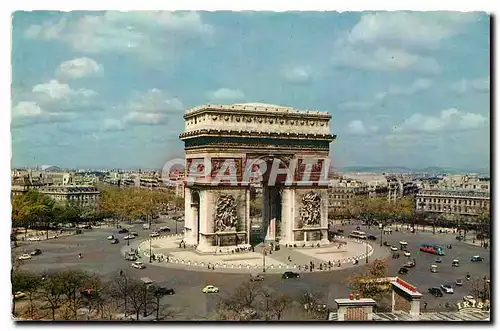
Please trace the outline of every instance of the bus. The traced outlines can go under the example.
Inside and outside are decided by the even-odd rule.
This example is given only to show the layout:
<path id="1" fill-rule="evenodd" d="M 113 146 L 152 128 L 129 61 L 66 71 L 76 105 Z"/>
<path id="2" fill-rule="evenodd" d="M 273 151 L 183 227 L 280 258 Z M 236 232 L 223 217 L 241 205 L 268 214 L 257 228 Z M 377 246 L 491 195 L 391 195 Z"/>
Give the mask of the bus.
<path id="1" fill-rule="evenodd" d="M 349 237 L 353 238 L 362 239 L 364 240 L 368 238 L 367 237 L 365 233 L 361 231 L 352 231 L 349 235 Z"/>
<path id="2" fill-rule="evenodd" d="M 441 256 L 443 256 L 445 255 L 443 247 L 439 246 L 440 245 L 422 244 L 420 247 L 420 251 L 429 253 Z"/>

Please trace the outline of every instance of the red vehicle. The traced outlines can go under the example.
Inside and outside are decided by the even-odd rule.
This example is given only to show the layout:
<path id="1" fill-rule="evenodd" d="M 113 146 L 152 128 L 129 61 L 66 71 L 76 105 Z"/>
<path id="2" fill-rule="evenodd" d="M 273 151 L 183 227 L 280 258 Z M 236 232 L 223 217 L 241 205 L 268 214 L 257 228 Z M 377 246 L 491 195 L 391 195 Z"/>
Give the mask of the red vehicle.
<path id="1" fill-rule="evenodd" d="M 445 255 L 444 250 L 441 246 L 437 245 L 426 244 L 422 244 L 420 247 L 420 251 L 441 256 L 443 256 Z"/>

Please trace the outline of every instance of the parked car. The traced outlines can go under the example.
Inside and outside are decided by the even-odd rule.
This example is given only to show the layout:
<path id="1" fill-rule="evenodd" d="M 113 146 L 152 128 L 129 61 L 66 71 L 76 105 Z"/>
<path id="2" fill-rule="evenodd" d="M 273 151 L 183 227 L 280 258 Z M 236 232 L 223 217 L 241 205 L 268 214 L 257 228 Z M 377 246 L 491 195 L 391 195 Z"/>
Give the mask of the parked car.
<path id="1" fill-rule="evenodd" d="M 416 266 L 416 262 L 413 260 L 411 260 L 404 264 L 404 267 L 408 268 L 412 268 Z"/>
<path id="2" fill-rule="evenodd" d="M 402 240 L 398 243 L 403 246 L 407 246 L 408 244 L 409 243 L 405 240 Z"/>
<path id="3" fill-rule="evenodd" d="M 406 257 L 410 257 L 411 255 L 412 254 L 408 251 L 404 251 L 404 256 Z"/>
<path id="4" fill-rule="evenodd" d="M 434 261 L 437 263 L 442 263 L 442 259 L 440 258 L 438 258 Z"/>
<path id="5" fill-rule="evenodd" d="M 431 265 L 430 267 L 430 271 L 433 273 L 437 273 L 438 272 L 438 268 L 437 265 Z"/>
<path id="6" fill-rule="evenodd" d="M 383 245 L 387 247 L 391 247 L 392 246 L 389 242 L 385 241 L 384 240 Z"/>
<path id="7" fill-rule="evenodd" d="M 377 237 L 375 235 L 369 234 L 368 236 L 367 234 L 367 239 L 370 240 L 377 240 Z"/>
<path id="8" fill-rule="evenodd" d="M 435 287 L 431 287 L 433 288 L 429 288 L 428 291 L 430 294 L 436 297 L 443 297 L 443 294 L 441 290 L 439 289 L 441 288 Z"/>
<path id="9" fill-rule="evenodd" d="M 133 231 L 129 233 L 131 234 L 130 235 L 134 236 L 135 237 L 139 236 L 139 234 L 137 232 Z"/>
<path id="10" fill-rule="evenodd" d="M 473 262 L 479 262 L 483 261 L 483 258 L 478 255 L 474 255 L 476 256 L 471 257 L 470 261 Z"/>
<path id="11" fill-rule="evenodd" d="M 129 233 L 129 230 L 124 228 L 120 228 L 122 229 L 119 229 L 118 233 L 120 234 Z"/>
<path id="12" fill-rule="evenodd" d="M 444 293 L 451 294 L 455 293 L 454 292 L 453 288 L 449 285 L 445 284 L 443 284 L 439 287 L 444 291 Z"/>
<path id="13" fill-rule="evenodd" d="M 143 262 L 138 261 L 134 262 L 130 265 L 134 268 L 139 269 L 143 269 L 147 267 L 142 263 Z"/>
<path id="14" fill-rule="evenodd" d="M 175 290 L 172 288 L 163 287 L 159 287 L 151 286 L 149 290 L 151 290 L 154 294 L 156 296 L 172 295 L 175 294 Z"/>
<path id="15" fill-rule="evenodd" d="M 30 254 L 25 253 L 25 254 L 20 255 L 18 258 L 18 260 L 27 260 L 32 258 Z"/>
<path id="16" fill-rule="evenodd" d="M 127 252 L 125 255 L 125 260 L 132 261 L 136 261 L 137 259 L 137 254 L 134 252 Z"/>
<path id="17" fill-rule="evenodd" d="M 250 281 L 263 281 L 264 279 L 265 278 L 261 275 L 257 274 L 252 274 L 250 277 Z"/>
<path id="18" fill-rule="evenodd" d="M 150 235 L 151 238 L 157 237 L 161 235 L 157 232 L 152 232 Z"/>
<path id="19" fill-rule="evenodd" d="M 467 295 L 463 297 L 463 301 L 469 302 L 470 301 L 475 300 L 473 296 L 469 295 Z"/>
<path id="20" fill-rule="evenodd" d="M 39 248 L 36 249 L 31 252 L 30 253 L 31 256 L 41 255 L 42 253 L 41 249 L 37 249 Z"/>
<path id="21" fill-rule="evenodd" d="M 112 240 L 111 243 L 112 244 L 118 244 L 119 242 L 120 241 L 116 238 Z"/>
<path id="22" fill-rule="evenodd" d="M 42 240 L 38 237 L 30 237 L 26 240 L 29 241 L 39 241 Z"/>
<path id="23" fill-rule="evenodd" d="M 203 294 L 204 293 L 217 293 L 219 292 L 219 288 L 216 287 L 212 285 L 208 285 L 206 286 L 202 289 Z"/>
<path id="24" fill-rule="evenodd" d="M 300 278 L 300 275 L 297 273 L 289 271 L 287 271 L 283 273 L 282 278 L 283 279 L 296 278 Z"/>
<path id="25" fill-rule="evenodd" d="M 405 267 L 401 267 L 398 272 L 398 274 L 404 275 L 407 274 L 409 270 Z"/>
<path id="26" fill-rule="evenodd" d="M 392 258 L 394 259 L 398 259 L 400 256 L 400 254 L 396 252 L 397 253 L 393 253 Z"/>
<path id="27" fill-rule="evenodd" d="M 109 235 L 109 237 L 108 235 L 106 239 L 108 240 L 112 240 L 115 239 L 114 235 Z"/>
<path id="28" fill-rule="evenodd" d="M 456 286 L 463 286 L 463 281 L 461 279 L 457 279 L 455 282 Z"/>
<path id="29" fill-rule="evenodd" d="M 455 267 L 459 267 L 459 261 L 458 259 L 454 259 L 452 262 L 452 266 Z"/>
<path id="30" fill-rule="evenodd" d="M 127 240 L 133 239 L 136 237 L 130 234 L 129 234 L 122 239 Z"/>
<path id="31" fill-rule="evenodd" d="M 23 292 L 19 291 L 14 294 L 14 298 L 15 300 L 19 300 L 25 298 L 26 296 L 27 295 Z"/>
<path id="32" fill-rule="evenodd" d="M 92 229 L 92 226 L 90 225 L 85 225 L 81 228 L 86 229 Z"/>
<path id="33" fill-rule="evenodd" d="M 91 288 L 86 288 L 82 290 L 81 289 L 80 294 L 83 296 L 90 299 L 92 298 L 96 298 L 98 296 L 98 292 Z"/>
<path id="34" fill-rule="evenodd" d="M 398 251 L 398 248 L 394 246 L 392 246 L 390 247 L 391 251 Z"/>

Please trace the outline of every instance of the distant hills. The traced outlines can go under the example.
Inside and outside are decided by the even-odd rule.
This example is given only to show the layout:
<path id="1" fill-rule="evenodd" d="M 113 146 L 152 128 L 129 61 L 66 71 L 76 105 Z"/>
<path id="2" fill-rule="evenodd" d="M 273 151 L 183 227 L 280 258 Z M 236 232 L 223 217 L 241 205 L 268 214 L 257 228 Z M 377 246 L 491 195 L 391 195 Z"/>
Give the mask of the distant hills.
<path id="1" fill-rule="evenodd" d="M 480 169 L 463 169 L 447 167 L 435 167 L 415 168 L 392 166 L 351 166 L 349 167 L 344 167 L 339 169 L 340 172 L 354 172 L 377 173 L 417 173 L 440 174 L 452 174 L 471 173 L 475 173 L 485 175 L 489 175 L 490 171 L 489 167 Z"/>

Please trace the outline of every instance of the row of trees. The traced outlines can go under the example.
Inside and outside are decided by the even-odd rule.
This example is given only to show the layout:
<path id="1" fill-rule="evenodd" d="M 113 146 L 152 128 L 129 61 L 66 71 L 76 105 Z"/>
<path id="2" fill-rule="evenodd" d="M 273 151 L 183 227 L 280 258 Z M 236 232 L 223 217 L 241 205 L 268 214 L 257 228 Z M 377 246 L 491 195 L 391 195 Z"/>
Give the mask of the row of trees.
<path id="1" fill-rule="evenodd" d="M 26 233 L 29 229 L 46 230 L 47 239 L 50 229 L 61 223 L 94 223 L 109 219 L 122 220 L 155 218 L 159 213 L 182 208 L 184 203 L 182 198 L 176 197 L 173 192 L 165 191 L 133 189 L 102 188 L 99 202 L 97 206 L 84 207 L 80 205 L 71 203 L 62 204 L 55 201 L 48 196 L 36 190 L 30 190 L 26 194 L 15 197 L 12 202 L 12 222 L 13 228 L 23 227 Z"/>
<path id="2" fill-rule="evenodd" d="M 153 291 L 145 283 L 122 272 L 109 281 L 104 282 L 97 276 L 81 270 L 61 270 L 45 274 L 29 271 L 19 268 L 13 268 L 11 276 L 13 301 L 12 306 L 12 315 L 32 320 L 46 319 L 59 320 L 79 320 L 79 312 L 86 315 L 87 319 L 102 320 L 114 320 L 118 318 L 118 313 L 125 312 L 125 317 L 130 313 L 138 321 L 142 312 L 143 316 L 148 316 L 156 312 L 156 319 L 160 319 L 160 312 L 164 313 L 160 303 L 161 294 Z M 23 299 L 27 302 L 26 309 L 16 309 L 16 305 L 19 299 L 19 291 L 24 294 Z"/>
<path id="3" fill-rule="evenodd" d="M 324 294 L 320 293 L 313 294 L 303 290 L 297 298 L 296 298 L 276 292 L 272 292 L 262 286 L 262 282 L 255 282 L 247 281 L 238 286 L 231 295 L 219 300 L 215 313 L 214 320 L 239 321 L 258 321 L 283 320 L 286 312 L 298 319 L 326 320 L 328 309 L 317 309 L 324 306 Z"/>

